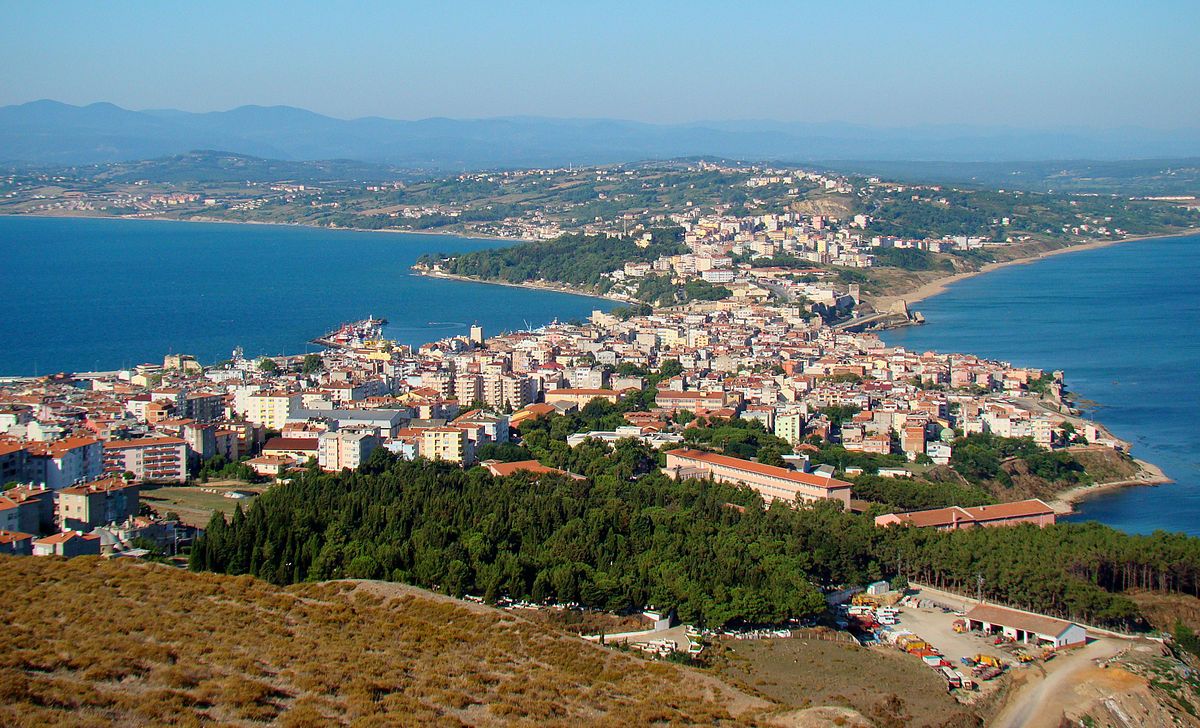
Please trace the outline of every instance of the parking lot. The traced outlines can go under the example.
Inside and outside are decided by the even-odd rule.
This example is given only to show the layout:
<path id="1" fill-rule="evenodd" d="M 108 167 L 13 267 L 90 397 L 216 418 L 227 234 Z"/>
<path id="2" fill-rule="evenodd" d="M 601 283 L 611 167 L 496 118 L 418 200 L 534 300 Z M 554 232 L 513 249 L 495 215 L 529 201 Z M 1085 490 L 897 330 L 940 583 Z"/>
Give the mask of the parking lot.
<path id="1" fill-rule="evenodd" d="M 1017 662 L 1011 654 L 1000 649 L 992 643 L 993 638 L 985 636 L 978 632 L 956 633 L 953 629 L 953 622 L 959 618 L 952 612 L 947 613 L 939 609 L 926 609 L 905 605 L 902 609 L 897 627 L 907 629 L 918 635 L 942 652 L 946 659 L 954 663 L 956 668 L 962 669 L 961 657 L 973 657 L 980 653 L 992 655 L 1011 665 Z M 1032 647 L 1027 651 L 1034 652 Z"/>

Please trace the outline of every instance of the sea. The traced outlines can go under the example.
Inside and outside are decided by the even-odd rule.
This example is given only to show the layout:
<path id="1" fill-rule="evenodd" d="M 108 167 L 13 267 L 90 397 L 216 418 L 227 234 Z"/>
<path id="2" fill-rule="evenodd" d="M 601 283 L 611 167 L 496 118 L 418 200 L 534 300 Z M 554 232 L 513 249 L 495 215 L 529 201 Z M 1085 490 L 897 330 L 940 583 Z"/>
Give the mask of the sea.
<path id="1" fill-rule="evenodd" d="M 343 322 L 372 315 L 390 320 L 385 335 L 411 346 L 466 332 L 476 322 L 489 334 L 587 317 L 593 309 L 611 310 L 613 302 L 588 296 L 430 278 L 413 274 L 408 268 L 422 253 L 463 253 L 512 243 L 452 236 L 342 231 L 302 227 L 137 220 L 0 216 L 0 376 L 110 370 L 161 360 L 166 353 L 189 353 L 208 363 L 228 358 L 236 345 L 248 356 L 304 353 L 318 348 L 306 342 Z M 1048 370 L 1064 369 L 1069 390 L 1089 404 L 1086 414 L 1133 444 L 1134 455 L 1161 466 L 1174 484 L 1115 490 L 1083 501 L 1070 520 L 1096 520 L 1135 534 L 1163 530 L 1200 534 L 1200 235 L 1133 242 L 1050 257 L 958 282 L 944 293 L 913 306 L 926 316 L 926 325 L 884 332 L 885 341 L 917 351 L 966 352 Z"/>
<path id="2" fill-rule="evenodd" d="M 488 335 L 588 317 L 594 309 L 609 310 L 617 304 L 602 298 L 514 287 L 437 279 L 414 274 L 409 267 L 425 253 L 460 253 L 513 244 L 507 241 L 440 235 L 348 231 L 292 226 L 87 218 L 0 216 L 0 376 L 45 374 L 63 371 L 108 371 L 161 360 L 166 353 L 192 353 L 204 364 L 227 359 L 237 345 L 249 356 L 294 354 L 320 350 L 308 342 L 345 322 L 373 316 L 388 319 L 385 336 L 411 346 L 469 332 L 471 324 L 480 324 Z"/>
<path id="3" fill-rule="evenodd" d="M 1124 488 L 1095 495 L 1081 502 L 1069 521 L 1095 520 L 1128 532 L 1144 534 L 1162 530 L 1200 535 L 1200 235 L 1129 242 L 1049 257 L 1027 264 L 1007 267 L 953 284 L 946 292 L 912 305 L 926 317 L 926 325 L 884 332 L 886 343 L 916 351 L 969 352 L 1023 366 L 1065 371 L 1067 388 L 1085 405 L 1085 414 L 1132 444 L 1134 456 L 1160 466 L 1175 482 L 1161 486 Z"/>

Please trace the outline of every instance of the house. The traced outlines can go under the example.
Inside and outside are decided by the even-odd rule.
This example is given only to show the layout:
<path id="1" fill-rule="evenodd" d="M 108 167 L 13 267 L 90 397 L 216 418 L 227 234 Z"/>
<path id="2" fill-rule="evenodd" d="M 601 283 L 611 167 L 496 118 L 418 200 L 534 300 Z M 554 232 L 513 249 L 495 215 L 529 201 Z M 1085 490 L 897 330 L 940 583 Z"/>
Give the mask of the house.
<path id="1" fill-rule="evenodd" d="M 778 498 L 788 502 L 804 501 L 838 500 L 848 509 L 851 495 L 851 483 L 813 473 L 805 473 L 722 455 L 689 449 L 667 451 L 666 474 L 673 479 L 688 478 L 711 478 L 715 481 L 747 486 L 759 493 L 767 503 Z"/>
<path id="2" fill-rule="evenodd" d="M 295 463 L 294 459 L 286 456 L 270 455 L 261 455 L 244 462 L 249 467 L 258 475 L 268 477 L 277 477 Z"/>
<path id="3" fill-rule="evenodd" d="M 1030 643 L 1055 649 L 1085 644 L 1087 639 L 1087 633 L 1084 627 L 1075 623 L 1022 611 L 994 605 L 978 605 L 966 614 L 969 629 L 978 629 L 991 634 L 999 633 L 1022 643 Z"/>
<path id="4" fill-rule="evenodd" d="M 0 530 L 0 554 L 17 555 L 22 555 L 27 556 L 32 554 L 33 535 L 17 531 L 4 530 Z"/>
<path id="5" fill-rule="evenodd" d="M 890 513 L 876 517 L 875 526 L 907 525 L 945 530 L 956 530 L 975 527 L 1011 526 L 1030 523 L 1043 527 L 1055 524 L 1056 512 L 1039 498 L 1008 503 L 970 507 L 951 507 L 904 513 Z"/>
<path id="6" fill-rule="evenodd" d="M 76 531 L 67 531 L 43 538 L 35 540 L 32 545 L 32 556 L 57 556 L 70 557 L 86 555 L 101 555 L 101 537 L 93 534 L 83 534 Z"/>

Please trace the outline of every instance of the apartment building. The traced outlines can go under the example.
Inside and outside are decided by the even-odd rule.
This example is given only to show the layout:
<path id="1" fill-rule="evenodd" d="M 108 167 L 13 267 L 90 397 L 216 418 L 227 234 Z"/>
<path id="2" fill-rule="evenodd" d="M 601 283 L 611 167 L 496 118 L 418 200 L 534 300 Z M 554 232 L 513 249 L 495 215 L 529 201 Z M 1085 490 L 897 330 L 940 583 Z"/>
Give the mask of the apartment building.
<path id="1" fill-rule="evenodd" d="M 350 431 L 322 432 L 318 438 L 317 460 L 320 467 L 328 471 L 339 471 L 343 469 L 355 469 L 367 460 L 373 451 L 382 444 L 382 439 L 370 433 Z"/>
<path id="2" fill-rule="evenodd" d="M 72 530 L 89 532 L 97 527 L 124 520 L 138 514 L 140 486 L 120 478 L 109 478 L 98 481 L 66 488 L 58 492 L 58 525 L 63 532 Z"/>
<path id="3" fill-rule="evenodd" d="M 466 430 L 455 427 L 437 427 L 423 430 L 421 436 L 420 455 L 428 459 L 467 464 L 473 462 L 474 454 L 469 442 Z"/>
<path id="4" fill-rule="evenodd" d="M 269 429 L 280 430 L 286 422 L 290 413 L 301 408 L 301 395 L 297 393 L 291 393 L 279 391 L 255 392 L 247 397 L 247 409 L 245 416 L 251 422 Z"/>
<path id="5" fill-rule="evenodd" d="M 128 440 L 115 440 L 103 444 L 104 473 L 119 478 L 128 471 L 139 481 L 185 483 L 187 475 L 187 442 L 181 438 L 165 437 L 151 437 Z"/>

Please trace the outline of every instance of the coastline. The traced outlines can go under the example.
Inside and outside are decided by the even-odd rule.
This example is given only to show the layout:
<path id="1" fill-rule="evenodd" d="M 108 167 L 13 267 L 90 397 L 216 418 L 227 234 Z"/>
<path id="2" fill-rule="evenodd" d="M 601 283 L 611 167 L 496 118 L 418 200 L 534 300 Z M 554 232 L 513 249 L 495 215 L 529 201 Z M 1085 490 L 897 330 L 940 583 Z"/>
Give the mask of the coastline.
<path id="1" fill-rule="evenodd" d="M 468 233 L 452 231 L 387 229 L 374 229 L 350 227 L 334 227 L 296 222 L 275 222 L 255 220 L 232 220 L 217 218 L 201 217 L 181 218 L 157 216 L 124 216 L 93 214 L 64 214 L 18 213 L 0 213 L 0 217 L 64 219 L 88 219 L 130 221 L 150 221 L 209 224 L 250 225 L 304 228 L 329 231 L 342 231 L 368 233 L 379 233 L 439 236 L 518 243 L 531 242 L 529 239 L 504 237 L 479 233 Z"/>
<path id="2" fill-rule="evenodd" d="M 626 298 L 602 294 L 583 292 L 561 285 L 533 282 L 515 283 L 503 281 L 488 280 L 453 274 L 414 269 L 413 274 L 428 277 L 455 281 L 485 284 L 545 291 L 606 300 L 624 304 L 637 303 Z"/>
<path id="3" fill-rule="evenodd" d="M 910 291 L 902 293 L 887 294 L 871 301 L 877 310 L 882 310 L 900 300 L 911 305 L 945 292 L 947 288 L 959 282 L 1011 266 L 1031 264 L 1047 258 L 1065 254 L 1108 247 L 1126 243 L 1182 237 L 1200 234 L 1200 227 L 1188 230 L 1170 233 L 1135 236 L 1118 239 L 1089 241 L 1066 246 L 1011 260 L 988 263 L 977 270 L 959 273 L 930 281 Z"/>
<path id="4" fill-rule="evenodd" d="M 1060 492 L 1048 505 L 1059 515 L 1068 515 L 1077 512 L 1076 505 L 1083 501 L 1105 493 L 1129 487 L 1164 485 L 1175 482 L 1157 466 L 1144 460 L 1137 459 L 1133 460 L 1140 468 L 1135 477 L 1083 486 L 1078 486 Z"/>

